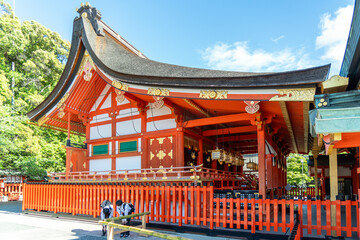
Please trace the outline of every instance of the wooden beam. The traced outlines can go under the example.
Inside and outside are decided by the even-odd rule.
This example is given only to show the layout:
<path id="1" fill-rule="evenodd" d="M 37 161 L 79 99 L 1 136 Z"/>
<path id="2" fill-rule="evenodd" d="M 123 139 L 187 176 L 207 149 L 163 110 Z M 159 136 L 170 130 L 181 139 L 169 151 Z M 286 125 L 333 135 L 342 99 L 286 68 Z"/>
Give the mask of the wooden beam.
<path id="1" fill-rule="evenodd" d="M 257 134 L 250 134 L 248 135 L 241 135 L 225 137 L 220 137 L 218 138 L 218 142 L 234 142 L 241 141 L 256 140 L 257 138 Z"/>
<path id="2" fill-rule="evenodd" d="M 309 102 L 303 102 L 303 112 L 304 130 L 304 152 L 307 153 L 308 153 L 308 144 L 309 126 Z"/>
<path id="3" fill-rule="evenodd" d="M 183 99 L 186 103 L 195 109 L 202 114 L 207 117 L 212 117 L 211 115 L 204 110 L 197 104 L 193 101 L 189 99 Z"/>
<path id="4" fill-rule="evenodd" d="M 254 118 L 254 115 L 246 113 L 239 113 L 241 114 L 236 114 L 213 117 L 191 120 L 184 122 L 184 123 L 183 127 L 188 128 L 202 126 L 213 125 L 225 123 L 229 123 L 234 122 L 247 120 L 250 121 Z"/>
<path id="5" fill-rule="evenodd" d="M 337 150 L 338 149 L 334 148 L 329 156 L 329 160 L 330 188 L 330 199 L 331 201 L 335 201 L 338 194 L 338 173 L 337 154 Z M 332 226 L 336 226 L 336 206 L 332 204 L 331 209 L 331 224 Z M 332 235 L 336 237 L 336 231 L 332 231 Z"/>
<path id="6" fill-rule="evenodd" d="M 262 199 L 266 199 L 266 178 L 265 151 L 265 133 L 264 126 L 261 126 L 263 127 L 257 129 L 257 133 L 258 139 L 257 137 L 258 143 L 258 166 L 259 186 L 259 195 L 262 195 Z"/>
<path id="7" fill-rule="evenodd" d="M 298 153 L 298 150 L 294 134 L 292 126 L 289 115 L 287 109 L 286 102 L 281 101 L 279 102 L 280 106 L 281 110 L 282 110 L 282 114 L 284 118 L 288 131 L 290 135 L 291 140 L 295 153 Z"/>
<path id="8" fill-rule="evenodd" d="M 220 135 L 224 135 L 240 133 L 255 132 L 257 131 L 257 127 L 255 126 L 241 126 L 239 127 L 227 128 L 212 130 L 207 130 L 203 132 L 203 136 L 209 136 Z"/>

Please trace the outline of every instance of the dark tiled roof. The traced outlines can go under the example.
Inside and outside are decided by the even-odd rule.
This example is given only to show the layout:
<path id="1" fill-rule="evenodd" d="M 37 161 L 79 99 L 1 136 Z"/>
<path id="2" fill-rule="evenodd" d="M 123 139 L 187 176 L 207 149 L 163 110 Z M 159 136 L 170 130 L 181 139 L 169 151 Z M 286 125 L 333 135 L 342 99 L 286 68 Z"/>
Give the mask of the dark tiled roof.
<path id="1" fill-rule="evenodd" d="M 111 35 L 107 34 L 103 36 L 96 34 L 90 21 L 86 18 L 82 18 L 84 30 L 83 37 L 85 47 L 89 52 L 93 59 L 101 68 L 110 70 L 109 74 L 126 82 L 149 85 L 189 87 L 208 87 L 213 88 L 217 87 L 222 88 L 239 87 L 243 88 L 299 85 L 319 83 L 326 80 L 330 65 L 301 70 L 284 72 L 270 73 L 263 73 L 241 72 L 212 70 L 186 67 L 158 62 L 132 54 L 122 47 Z M 97 24 L 102 24 L 105 30 L 108 27 L 99 20 Z"/>

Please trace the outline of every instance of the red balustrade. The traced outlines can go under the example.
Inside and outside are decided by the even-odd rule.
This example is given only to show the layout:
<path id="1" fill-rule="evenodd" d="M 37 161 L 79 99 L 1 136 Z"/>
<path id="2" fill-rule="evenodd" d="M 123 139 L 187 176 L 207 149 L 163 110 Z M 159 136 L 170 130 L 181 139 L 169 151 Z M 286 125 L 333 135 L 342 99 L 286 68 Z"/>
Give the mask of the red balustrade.
<path id="1" fill-rule="evenodd" d="M 324 201 L 318 200 L 313 201 L 278 199 L 247 199 L 220 197 L 216 194 L 214 195 L 214 186 L 197 186 L 193 184 L 125 183 L 113 182 L 101 183 L 44 183 L 24 184 L 24 191 L 23 210 L 50 211 L 56 213 L 86 214 L 95 217 L 100 216 L 100 203 L 107 198 L 114 203 L 119 199 L 133 203 L 136 207 L 136 213 L 150 211 L 147 221 L 175 223 L 180 226 L 190 224 L 194 226 L 203 226 L 213 229 L 217 227 L 240 229 L 249 229 L 253 233 L 259 230 L 270 231 L 271 227 L 276 232 L 286 232 L 288 228 L 292 230 L 295 224 L 295 216 L 297 211 L 300 221 L 295 239 L 299 239 L 305 229 L 310 234 L 320 235 L 324 230 L 328 236 L 332 231 L 336 231 L 337 236 L 345 236 L 350 237 L 354 234 L 359 235 L 359 210 L 358 201 L 332 201 L 328 200 Z M 330 212 L 331 206 L 336 206 L 337 222 L 336 226 L 330 226 Z M 357 217 L 352 218 L 352 214 Z"/>
<path id="2" fill-rule="evenodd" d="M 22 195 L 23 187 L 22 183 L 4 183 L 3 182 L 4 186 L 2 189 L 0 186 L 0 197 L 5 196 L 7 196 L 9 201 L 12 201 L 19 200 L 21 195 Z"/>

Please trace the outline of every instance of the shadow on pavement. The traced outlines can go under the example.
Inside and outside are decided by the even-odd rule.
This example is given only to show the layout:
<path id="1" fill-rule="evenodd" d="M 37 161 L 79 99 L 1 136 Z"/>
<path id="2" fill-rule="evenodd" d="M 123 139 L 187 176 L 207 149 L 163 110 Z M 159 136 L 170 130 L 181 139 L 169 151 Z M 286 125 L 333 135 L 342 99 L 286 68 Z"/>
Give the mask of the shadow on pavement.
<path id="1" fill-rule="evenodd" d="M 2 211 L 12 213 L 21 213 L 22 211 L 22 201 L 11 201 L 7 202 L 0 202 L 0 211 Z"/>

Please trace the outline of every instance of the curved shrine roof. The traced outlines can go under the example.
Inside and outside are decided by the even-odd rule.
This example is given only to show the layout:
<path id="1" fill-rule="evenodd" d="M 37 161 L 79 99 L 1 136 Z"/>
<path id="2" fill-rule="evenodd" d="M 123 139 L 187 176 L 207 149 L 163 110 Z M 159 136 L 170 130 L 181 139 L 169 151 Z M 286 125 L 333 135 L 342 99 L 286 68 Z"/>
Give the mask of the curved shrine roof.
<path id="1" fill-rule="evenodd" d="M 257 89 L 274 88 L 278 89 L 285 88 L 302 88 L 315 87 L 317 83 L 325 81 L 328 75 L 330 65 L 326 65 L 307 69 L 282 72 L 259 73 L 224 71 L 194 68 L 168 64 L 155 61 L 148 59 L 130 44 L 115 32 L 102 21 L 100 12 L 89 5 L 81 7 L 78 11 L 81 17 L 75 18 L 74 23 L 71 47 L 67 63 L 60 79 L 58 83 L 50 95 L 36 108 L 27 114 L 31 120 L 37 120 L 56 106 L 63 97 L 74 81 L 79 71 L 80 64 L 84 56 L 85 51 L 87 51 L 95 65 L 106 74 L 119 81 L 130 84 L 135 84 L 150 87 L 154 86 L 158 87 L 190 89 Z"/>

